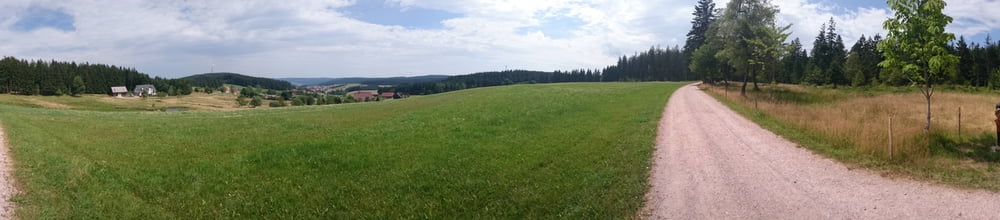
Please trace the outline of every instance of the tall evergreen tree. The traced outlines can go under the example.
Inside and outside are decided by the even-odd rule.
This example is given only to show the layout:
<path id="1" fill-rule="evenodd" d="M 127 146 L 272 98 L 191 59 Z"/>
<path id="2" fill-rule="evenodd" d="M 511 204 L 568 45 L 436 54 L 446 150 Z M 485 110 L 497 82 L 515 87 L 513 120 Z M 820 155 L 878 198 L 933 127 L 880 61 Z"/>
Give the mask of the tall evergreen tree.
<path id="1" fill-rule="evenodd" d="M 84 93 L 86 90 L 86 85 L 83 80 L 81 76 L 76 76 L 73 78 L 72 91 L 72 95 L 77 96 Z"/>
<path id="2" fill-rule="evenodd" d="M 830 61 L 831 61 L 827 69 L 828 73 L 831 77 L 831 82 L 835 88 L 839 85 L 845 85 L 849 83 L 848 79 L 845 75 L 843 69 L 843 64 L 845 63 L 846 55 L 845 47 L 842 39 L 840 35 L 836 34 L 834 27 L 833 20 L 831 19 L 830 31 L 827 32 L 828 35 L 832 34 L 836 36 L 829 39 L 831 47 Z"/>
<path id="3" fill-rule="evenodd" d="M 706 42 L 695 50 L 691 57 L 688 65 L 690 72 L 700 75 L 703 82 L 706 83 L 713 84 L 727 80 L 720 67 L 724 64 L 716 58 L 716 54 L 721 50 L 723 40 L 716 35 L 718 29 L 716 24 L 712 23 L 706 34 L 708 37 Z"/>
<path id="4" fill-rule="evenodd" d="M 1000 45 L 993 41 L 990 35 L 986 36 L 985 45 L 976 48 L 974 55 L 976 62 L 976 66 L 974 70 L 979 78 L 987 79 L 987 85 L 993 89 L 1000 89 L 1000 75 L 995 74 L 998 65 L 1000 65 Z"/>
<path id="5" fill-rule="evenodd" d="M 956 76 L 957 76 L 953 83 L 960 84 L 966 84 L 975 86 L 979 86 L 980 84 L 973 73 L 973 71 L 975 64 L 975 60 L 972 55 L 972 51 L 964 36 L 960 36 L 955 46 L 955 54 L 959 59 L 959 63 Z"/>
<path id="6" fill-rule="evenodd" d="M 695 50 L 696 50 L 704 44 L 706 40 L 706 35 L 710 25 L 715 19 L 715 3 L 711 0 L 699 0 L 692 15 L 694 15 L 692 22 L 691 20 L 692 27 L 687 35 L 687 39 L 684 48 L 684 53 L 685 57 L 691 57 Z"/>
<path id="7" fill-rule="evenodd" d="M 800 39 L 796 38 L 787 47 L 787 55 L 782 60 L 783 67 L 781 70 L 781 76 L 778 81 L 782 83 L 791 83 L 795 84 L 800 83 L 805 74 L 807 64 L 809 59 L 808 55 L 801 42 Z"/>
<path id="8" fill-rule="evenodd" d="M 829 76 L 827 76 L 823 70 L 823 66 L 827 66 L 829 63 L 829 46 L 826 40 L 826 22 L 821 27 L 818 35 L 814 40 L 813 47 L 809 54 L 811 58 L 807 66 L 807 74 L 804 78 L 804 82 L 812 84 L 821 85 L 829 83 L 831 80 Z"/>
<path id="9" fill-rule="evenodd" d="M 810 83 L 819 85 L 826 84 L 833 84 L 835 88 L 839 84 L 847 84 L 848 79 L 844 75 L 842 67 L 846 58 L 846 54 L 843 42 L 841 36 L 836 33 L 836 24 L 832 17 L 829 22 L 824 24 L 821 29 L 814 42 L 814 46 L 811 53 L 812 57 L 809 69 L 809 74 L 806 81 Z"/>
<path id="10" fill-rule="evenodd" d="M 877 45 L 881 40 L 881 36 L 877 35 L 869 39 L 862 35 L 858 42 L 853 46 L 843 66 L 845 77 L 851 80 L 851 84 L 855 86 L 861 86 L 878 83 L 878 74 L 880 70 L 878 63 L 882 61 L 881 55 L 877 49 Z"/>

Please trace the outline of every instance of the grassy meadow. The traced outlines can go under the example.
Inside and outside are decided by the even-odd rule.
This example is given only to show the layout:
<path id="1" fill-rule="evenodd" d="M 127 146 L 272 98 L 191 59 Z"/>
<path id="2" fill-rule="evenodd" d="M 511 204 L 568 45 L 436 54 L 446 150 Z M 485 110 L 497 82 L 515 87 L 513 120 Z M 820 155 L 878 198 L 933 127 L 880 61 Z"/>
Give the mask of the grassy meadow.
<path id="1" fill-rule="evenodd" d="M 918 90 L 911 88 L 844 88 L 838 89 L 807 87 L 795 85 L 763 86 L 761 91 L 748 91 L 748 97 L 741 97 L 737 86 L 729 86 L 728 93 L 723 87 L 702 85 L 703 89 L 744 115 L 765 127 L 818 152 L 836 159 L 880 171 L 884 175 L 921 179 L 966 188 L 985 189 L 995 191 L 1000 190 L 1000 154 L 989 152 L 989 147 L 995 144 L 994 106 L 1000 99 L 1000 94 L 983 91 L 977 92 L 939 89 L 932 98 L 932 118 L 931 147 L 928 147 L 927 137 L 923 129 L 926 121 L 926 105 L 924 97 Z M 890 149 L 889 122 L 892 116 L 892 146 Z M 959 135 L 959 108 L 961 108 L 961 135 Z"/>
<path id="2" fill-rule="evenodd" d="M 0 104 L 0 120 L 7 134 L 15 162 L 15 175 L 21 193 L 15 197 L 19 219 L 298 219 L 305 218 L 348 219 L 368 218 L 391 219 L 407 218 L 456 219 L 502 218 L 529 219 L 550 218 L 585 219 L 634 218 L 643 201 L 657 123 L 669 95 L 683 83 L 563 83 L 539 85 L 520 85 L 474 89 L 381 102 L 234 111 L 200 111 L 171 113 L 142 111 L 112 112 L 33 108 L 8 103 Z"/>

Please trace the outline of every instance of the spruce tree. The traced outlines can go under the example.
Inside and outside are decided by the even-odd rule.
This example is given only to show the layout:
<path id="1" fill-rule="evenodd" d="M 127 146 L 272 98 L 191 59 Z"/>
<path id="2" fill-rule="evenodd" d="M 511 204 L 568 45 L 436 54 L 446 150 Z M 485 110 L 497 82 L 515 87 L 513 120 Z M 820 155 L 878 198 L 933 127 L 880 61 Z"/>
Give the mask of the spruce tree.
<path id="1" fill-rule="evenodd" d="M 78 96 L 86 91 L 86 85 L 83 80 L 81 76 L 76 76 L 73 78 L 72 87 L 72 92 L 71 92 L 73 96 Z"/>
<path id="2" fill-rule="evenodd" d="M 687 39 L 684 48 L 684 53 L 685 57 L 691 57 L 695 50 L 696 50 L 704 44 L 706 40 L 706 35 L 710 25 L 715 19 L 715 3 L 711 0 L 699 0 L 693 13 L 694 17 L 692 21 L 692 27 L 687 35 Z"/>

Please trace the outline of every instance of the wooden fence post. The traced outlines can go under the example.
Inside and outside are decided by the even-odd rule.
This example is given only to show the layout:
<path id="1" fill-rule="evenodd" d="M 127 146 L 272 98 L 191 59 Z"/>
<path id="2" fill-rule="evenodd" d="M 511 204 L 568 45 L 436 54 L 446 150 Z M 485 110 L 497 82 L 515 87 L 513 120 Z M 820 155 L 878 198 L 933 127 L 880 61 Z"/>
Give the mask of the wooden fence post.
<path id="1" fill-rule="evenodd" d="M 890 113 L 889 118 L 889 151 L 890 159 L 893 158 L 894 154 L 893 132 L 892 125 L 893 125 L 892 120 L 892 116 Z"/>

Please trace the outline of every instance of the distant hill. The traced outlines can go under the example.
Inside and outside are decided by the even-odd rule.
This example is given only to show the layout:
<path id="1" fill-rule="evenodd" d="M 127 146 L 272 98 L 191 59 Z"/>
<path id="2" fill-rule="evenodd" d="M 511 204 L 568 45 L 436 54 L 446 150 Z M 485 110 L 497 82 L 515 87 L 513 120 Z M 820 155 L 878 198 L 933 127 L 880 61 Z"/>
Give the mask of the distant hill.
<path id="1" fill-rule="evenodd" d="M 203 87 L 219 87 L 225 84 L 230 84 L 249 87 L 258 86 L 268 89 L 283 90 L 287 90 L 295 87 L 288 81 L 267 78 L 248 76 L 235 73 L 204 73 L 181 78 L 182 79 L 191 81 L 192 85 Z"/>
<path id="2" fill-rule="evenodd" d="M 411 84 L 433 82 L 437 82 L 450 77 L 445 75 L 426 75 L 424 76 L 402 77 L 371 78 L 360 77 L 344 78 L 337 78 L 318 84 L 319 85 L 323 85 L 346 84 L 355 83 L 373 85 L 394 85 Z"/>
<path id="3" fill-rule="evenodd" d="M 302 86 L 317 85 L 336 79 L 336 78 L 321 77 L 318 77 L 314 78 L 277 78 L 278 80 L 282 80 L 287 81 L 291 83 L 296 86 Z"/>

